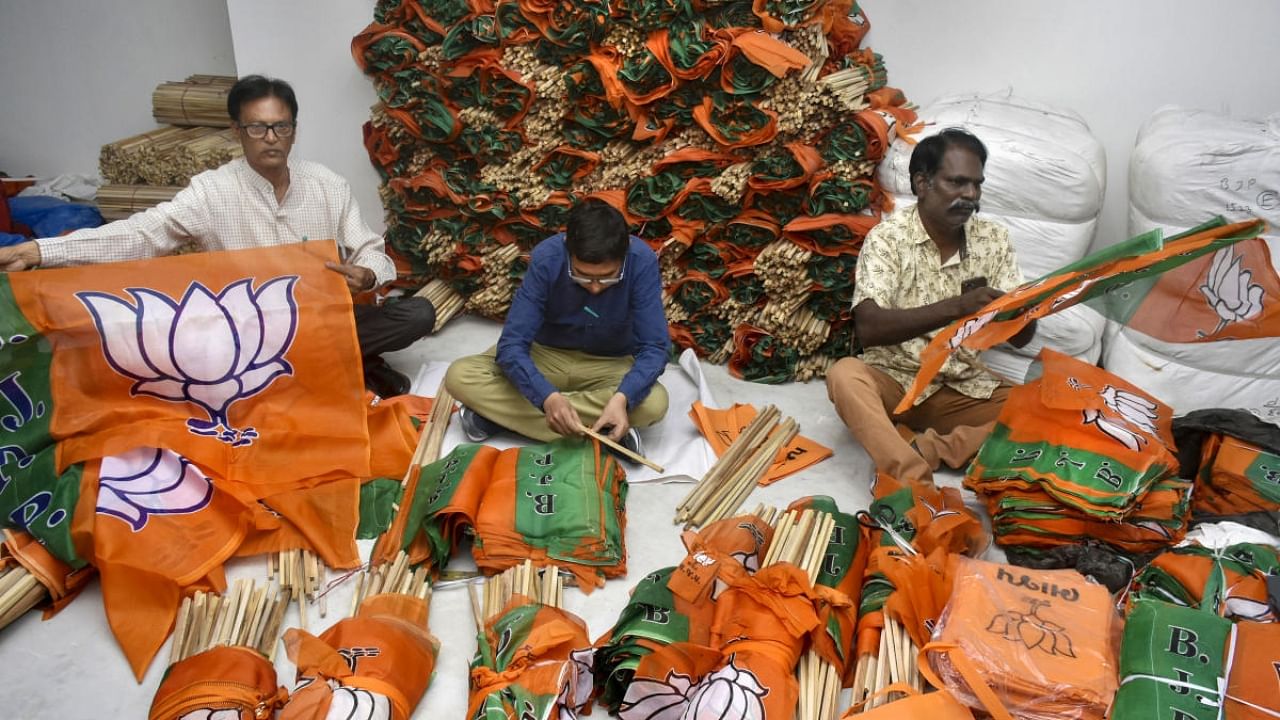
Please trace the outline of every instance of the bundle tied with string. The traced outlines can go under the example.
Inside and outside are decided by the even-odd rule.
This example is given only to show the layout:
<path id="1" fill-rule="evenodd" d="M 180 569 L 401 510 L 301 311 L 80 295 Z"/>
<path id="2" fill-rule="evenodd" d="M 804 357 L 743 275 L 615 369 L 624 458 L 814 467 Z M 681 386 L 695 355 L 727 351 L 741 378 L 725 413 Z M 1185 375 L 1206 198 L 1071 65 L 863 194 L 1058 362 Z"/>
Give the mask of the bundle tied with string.
<path id="1" fill-rule="evenodd" d="M 500 318 L 513 277 L 484 271 L 491 248 L 514 244 L 523 252 L 563 227 L 564 210 L 583 197 L 598 197 L 620 209 L 634 233 L 660 254 L 674 342 L 716 362 L 729 360 L 733 335 L 753 312 L 774 300 L 773 309 L 803 305 L 796 321 L 769 325 L 775 352 L 742 356 L 732 369 L 744 377 L 788 379 L 821 375 L 829 364 L 825 350 L 850 289 L 827 276 L 815 283 L 800 267 L 785 272 L 752 263 L 789 223 L 820 217 L 824 230 L 807 231 L 819 253 L 854 254 L 862 234 L 845 230 L 877 219 L 887 204 L 871 173 L 892 136 L 911 127 L 915 114 L 901 94 L 888 87 L 883 58 L 860 46 L 869 24 L 855 2 L 824 0 L 790 6 L 738 0 L 704 8 L 686 0 L 653 4 L 629 1 L 620 13 L 595 0 L 577 0 L 555 10 L 530 3 L 501 3 L 493 9 L 405 0 L 378 5 L 371 24 L 352 41 L 353 59 L 372 80 L 379 97 L 365 130 L 365 147 L 382 177 L 388 244 L 410 269 L 405 282 L 418 285 L 437 277 L 465 297 L 474 312 Z"/>
<path id="2" fill-rule="evenodd" d="M 201 126 L 225 128 L 228 120 L 226 111 L 228 95 L 237 78 L 233 76 L 201 75 L 190 75 L 183 81 L 168 81 L 157 86 L 152 94 L 152 113 L 156 123 L 182 126 Z"/>

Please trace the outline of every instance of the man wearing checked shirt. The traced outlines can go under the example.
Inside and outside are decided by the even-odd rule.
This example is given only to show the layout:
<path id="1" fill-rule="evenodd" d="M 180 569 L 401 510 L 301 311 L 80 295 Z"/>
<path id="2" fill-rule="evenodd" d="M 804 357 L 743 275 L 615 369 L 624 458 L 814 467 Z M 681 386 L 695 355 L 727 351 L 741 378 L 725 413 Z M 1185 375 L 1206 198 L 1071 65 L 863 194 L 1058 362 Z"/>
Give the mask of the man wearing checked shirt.
<path id="1" fill-rule="evenodd" d="M 643 241 L 630 235 L 622 213 L 599 199 L 586 199 L 570 209 L 565 232 L 546 238 L 534 248 L 522 285 L 516 292 L 497 345 L 484 354 L 461 358 L 450 365 L 445 382 L 452 395 L 464 404 L 459 419 L 470 441 L 480 442 L 503 428 L 543 442 L 562 436 L 580 436 L 582 424 L 606 434 L 634 452 L 642 452 L 636 427 L 652 426 L 666 414 L 669 396 L 657 380 L 666 366 L 669 335 L 662 302 L 662 287 L 657 258 Z"/>
<path id="2" fill-rule="evenodd" d="M 245 249 L 323 239 L 336 239 L 342 261 L 327 266 L 344 277 L 351 294 L 369 291 L 395 278 L 394 265 L 384 251 L 384 241 L 364 223 L 346 181 L 322 165 L 289 158 L 297 133 L 297 102 L 293 89 L 284 81 L 253 75 L 240 79 L 230 90 L 227 102 L 231 125 L 240 141 L 245 155 L 216 169 L 198 174 L 173 200 L 113 223 L 55 238 L 44 238 L 0 249 L 0 271 L 130 260 L 169 254 L 191 241 L 204 251 Z M 384 362 L 379 355 L 406 347 L 433 329 L 436 313 L 429 300 L 413 297 L 380 306 L 356 305 L 354 311 L 367 388 L 384 397 L 408 392 L 410 380 Z"/>

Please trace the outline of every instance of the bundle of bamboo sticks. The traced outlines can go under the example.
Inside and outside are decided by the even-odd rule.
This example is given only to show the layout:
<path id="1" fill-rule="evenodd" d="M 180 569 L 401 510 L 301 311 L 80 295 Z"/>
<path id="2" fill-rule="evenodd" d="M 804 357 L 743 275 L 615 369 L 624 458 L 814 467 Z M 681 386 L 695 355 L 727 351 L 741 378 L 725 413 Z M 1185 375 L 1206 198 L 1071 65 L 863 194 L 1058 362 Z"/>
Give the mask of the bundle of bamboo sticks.
<path id="1" fill-rule="evenodd" d="M 794 419 L 782 417 L 780 412 L 774 405 L 766 405 L 739 435 L 681 503 L 676 507 L 675 524 L 684 523 L 686 527 L 699 527 L 734 514 L 770 467 L 779 451 L 794 439 L 800 429 Z"/>
<path id="2" fill-rule="evenodd" d="M 835 518 L 829 513 L 806 509 L 800 512 L 789 510 L 777 520 L 772 540 L 761 566 L 785 562 L 793 564 L 805 572 L 810 584 L 815 584 L 835 525 Z M 835 716 L 841 685 L 839 670 L 821 657 L 817 652 L 810 650 L 801 657 L 796 671 L 800 689 L 798 700 L 797 720 L 832 720 Z"/>
<path id="3" fill-rule="evenodd" d="M 805 382 L 810 380 L 823 378 L 830 367 L 835 363 L 836 359 L 824 354 L 818 354 L 805 357 L 797 361 L 795 372 L 795 380 L 799 382 Z"/>
<path id="4" fill-rule="evenodd" d="M 243 154 L 243 149 L 231 130 L 205 127 L 164 127 L 105 144 L 101 149 L 99 160 L 100 172 L 108 182 L 118 184 L 137 184 L 185 186 L 193 175 L 206 170 L 216 168 Z"/>
<path id="5" fill-rule="evenodd" d="M 298 603 L 300 623 L 301 629 L 307 629 L 306 603 L 316 601 L 318 588 L 324 582 L 325 566 L 313 552 L 302 549 L 281 551 L 275 554 L 268 554 L 268 581 L 274 579 L 278 571 L 280 589 L 288 599 Z M 327 602 L 322 594 L 320 600 L 320 615 L 324 618 L 327 614 Z"/>
<path id="6" fill-rule="evenodd" d="M 664 307 L 664 313 L 669 323 L 676 323 L 683 322 L 689 319 L 690 313 L 676 299 L 674 295 L 666 295 L 663 301 Z"/>
<path id="7" fill-rule="evenodd" d="M 270 658 L 274 658 L 275 649 L 289 600 L 288 594 L 282 590 L 271 593 L 270 583 L 259 588 L 251 581 L 240 579 L 226 595 L 198 591 L 192 596 L 185 597 L 180 606 L 171 642 L 170 665 L 217 646 L 246 646 Z"/>
<path id="8" fill-rule="evenodd" d="M 784 298 L 772 297 L 761 310 L 759 316 L 759 326 L 771 334 L 780 341 L 795 348 L 800 353 L 807 356 L 819 348 L 829 337 L 831 327 L 830 323 L 820 318 L 803 305 L 809 298 L 808 291 L 793 296 Z"/>
<path id="9" fill-rule="evenodd" d="M 356 590 L 353 597 L 350 615 L 354 616 L 365 599 L 377 594 L 394 593 L 415 597 L 429 601 L 432 593 L 431 582 L 427 566 L 423 564 L 415 570 L 410 570 L 408 554 L 401 551 L 393 562 L 373 566 L 358 574 Z"/>
<path id="10" fill-rule="evenodd" d="M 431 332 L 435 333 L 464 308 L 465 300 L 459 293 L 442 280 L 434 278 L 414 294 L 418 297 L 424 297 L 431 302 L 436 312 L 435 326 Z"/>
<path id="11" fill-rule="evenodd" d="M 112 221 L 124 218 L 172 199 L 183 188 L 178 186 L 163 186 L 112 184 L 99 186 L 96 196 L 96 203 L 105 221 Z"/>
<path id="12" fill-rule="evenodd" d="M 14 565 L 0 571 L 0 630 L 47 599 L 48 595 L 46 587 L 22 565 Z"/>
<path id="13" fill-rule="evenodd" d="M 493 319 L 500 319 L 504 317 L 511 304 L 518 282 L 512 275 L 512 266 L 521 254 L 519 247 L 513 244 L 496 246 L 483 256 L 483 288 L 470 296 L 465 304 L 469 311 Z"/>
<path id="14" fill-rule="evenodd" d="M 918 649 L 903 625 L 886 612 L 877 654 L 873 656 L 869 654 L 858 657 L 852 689 L 852 701 L 854 705 L 867 700 L 866 710 L 898 699 L 898 692 L 872 697 L 889 685 L 902 682 L 918 690 L 923 690 L 923 681 L 918 669 Z"/>
<path id="15" fill-rule="evenodd" d="M 187 126 L 203 126 L 226 127 L 229 119 L 227 112 L 227 97 L 236 80 L 234 76 L 192 75 L 184 81 L 171 81 L 160 84 L 152 93 L 153 115 L 157 123 Z"/>
<path id="16" fill-rule="evenodd" d="M 784 238 L 772 242 L 761 250 L 755 261 L 755 273 L 759 277 L 764 288 L 771 296 L 790 297 L 806 291 L 811 284 L 807 274 L 807 265 L 813 254 L 810 250 L 801 247 Z"/>
<path id="17" fill-rule="evenodd" d="M 474 584 L 469 585 L 473 613 L 478 629 L 483 629 L 484 624 L 500 614 L 514 595 L 521 595 L 533 602 L 554 607 L 562 607 L 564 583 L 557 566 L 551 565 L 541 569 L 535 569 L 531 560 L 527 559 L 521 564 L 511 567 L 501 573 L 484 579 L 482 592 L 477 593 Z"/>

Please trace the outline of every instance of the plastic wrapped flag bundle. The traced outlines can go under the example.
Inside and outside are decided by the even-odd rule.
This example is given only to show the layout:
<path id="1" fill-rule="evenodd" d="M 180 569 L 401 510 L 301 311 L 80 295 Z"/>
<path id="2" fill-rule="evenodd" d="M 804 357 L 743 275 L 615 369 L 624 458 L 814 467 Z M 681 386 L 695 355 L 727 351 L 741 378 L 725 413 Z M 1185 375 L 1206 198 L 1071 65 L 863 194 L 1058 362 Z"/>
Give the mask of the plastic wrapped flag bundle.
<path id="1" fill-rule="evenodd" d="M 935 686 L 945 688 L 970 707 L 981 707 L 973 683 L 987 685 L 1008 711 L 1019 718 L 1104 718 L 1117 689 L 1117 646 L 1122 622 L 1106 589 L 1072 570 L 1033 570 L 957 556 L 952 556 L 953 591 L 931 642 L 923 648 L 929 658 L 929 666 L 921 669 Z"/>
<path id="2" fill-rule="evenodd" d="M 1046 349 L 1041 353 L 1042 376 L 1011 391 L 995 427 L 966 474 L 964 483 L 987 502 L 997 542 L 1047 548 L 1093 538 L 1133 552 L 1150 551 L 1171 545 L 1186 533 L 1191 484 L 1173 479 L 1178 467 L 1171 434 L 1172 409 L 1131 384 L 1072 357 Z"/>
<path id="3" fill-rule="evenodd" d="M 1193 513 L 1198 520 L 1248 516 L 1254 525 L 1272 534 L 1280 533 L 1280 438 L 1280 425 L 1262 420 L 1244 410 L 1222 409 L 1204 409 L 1174 419 L 1173 427 L 1183 476 L 1198 481 L 1193 505 Z"/>
<path id="4" fill-rule="evenodd" d="M 1280 572 L 1280 555 L 1275 547 L 1251 543 L 1238 543 L 1218 549 L 1213 549 L 1190 544 L 1174 548 L 1157 556 L 1134 577 L 1130 596 L 1131 600 L 1152 599 L 1204 610 L 1223 617 L 1262 622 L 1275 622 L 1277 618 L 1269 585 Z"/>

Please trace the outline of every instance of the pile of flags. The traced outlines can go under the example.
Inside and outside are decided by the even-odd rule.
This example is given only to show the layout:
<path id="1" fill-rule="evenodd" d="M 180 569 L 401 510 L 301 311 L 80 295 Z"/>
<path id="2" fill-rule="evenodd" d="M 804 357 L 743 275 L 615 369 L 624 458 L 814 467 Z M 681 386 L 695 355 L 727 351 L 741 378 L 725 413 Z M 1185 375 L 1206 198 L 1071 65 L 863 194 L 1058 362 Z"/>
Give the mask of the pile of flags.
<path id="1" fill-rule="evenodd" d="M 585 590 L 603 585 L 604 578 L 626 574 L 625 505 L 627 490 L 625 472 L 614 457 L 594 443 L 564 437 L 550 443 L 500 450 L 484 445 L 462 444 L 435 462 L 423 467 L 400 501 L 407 517 L 398 538 L 390 540 L 408 553 L 412 564 L 426 562 L 436 571 L 445 568 L 465 528 L 474 532 L 473 555 L 478 567 L 487 572 L 501 571 L 531 558 L 540 568 L 555 562 L 574 574 Z"/>
<path id="2" fill-rule="evenodd" d="M 966 473 L 964 484 L 986 502 L 997 543 L 1043 550 L 1096 540 L 1130 553 L 1154 552 L 1180 541 L 1187 529 L 1193 483 L 1176 478 L 1178 468 L 1171 432 L 1172 410 L 1131 383 L 1069 356 L 1045 348 L 1040 358 L 1042 373 L 1038 379 L 1012 389 L 993 430 Z"/>

